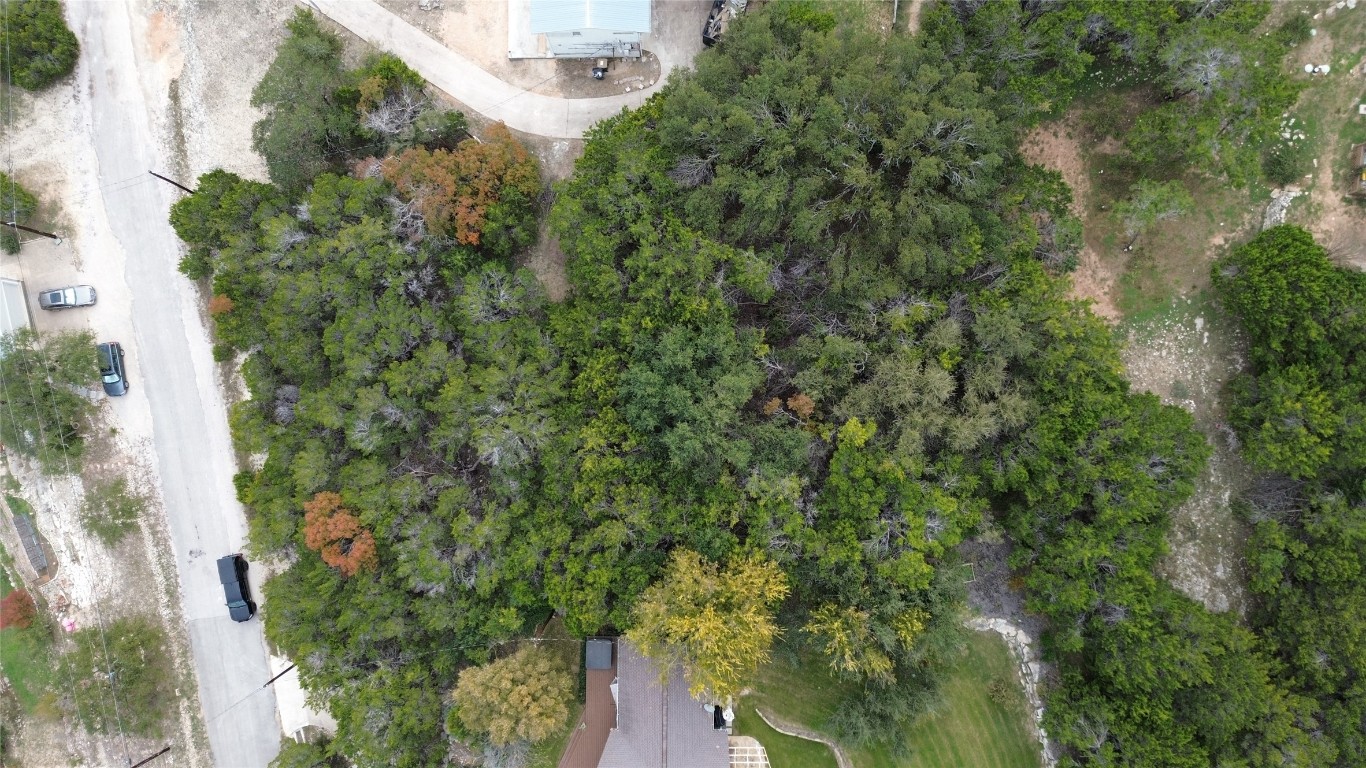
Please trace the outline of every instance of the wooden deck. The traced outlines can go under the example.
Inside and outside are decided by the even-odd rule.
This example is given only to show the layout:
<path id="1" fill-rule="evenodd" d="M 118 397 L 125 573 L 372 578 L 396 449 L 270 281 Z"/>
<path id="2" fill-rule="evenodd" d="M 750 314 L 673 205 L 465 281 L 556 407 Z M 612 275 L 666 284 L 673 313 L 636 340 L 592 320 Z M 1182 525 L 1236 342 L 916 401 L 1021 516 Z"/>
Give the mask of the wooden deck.
<path id="1" fill-rule="evenodd" d="M 611 669 L 587 670 L 586 687 L 586 700 L 583 715 L 559 763 L 557 768 L 596 768 L 601 757 L 610 731 L 616 723 L 616 707 L 609 687 L 616 677 L 615 663 Z"/>

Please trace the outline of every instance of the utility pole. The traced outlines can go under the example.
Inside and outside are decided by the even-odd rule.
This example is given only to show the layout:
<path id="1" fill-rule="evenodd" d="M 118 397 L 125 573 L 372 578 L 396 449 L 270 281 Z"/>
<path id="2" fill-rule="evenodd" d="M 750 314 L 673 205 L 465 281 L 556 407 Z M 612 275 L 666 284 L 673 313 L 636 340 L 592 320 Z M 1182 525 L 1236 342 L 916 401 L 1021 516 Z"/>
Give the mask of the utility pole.
<path id="1" fill-rule="evenodd" d="M 149 173 L 155 177 L 171 184 L 188 193 L 192 194 L 196 191 L 165 176 L 149 170 Z"/>
<path id="2" fill-rule="evenodd" d="M 295 668 L 296 664 L 292 663 L 261 686 L 264 688 L 270 686 L 271 684 L 290 671 Z"/>
<path id="3" fill-rule="evenodd" d="M 60 244 L 63 239 L 59 236 L 51 233 L 21 225 L 13 221 L 4 222 L 5 226 L 46 237 L 55 240 Z"/>
<path id="4" fill-rule="evenodd" d="M 138 768 L 171 751 L 171 746 L 166 746 L 161 750 L 133 765 L 129 768 Z"/>

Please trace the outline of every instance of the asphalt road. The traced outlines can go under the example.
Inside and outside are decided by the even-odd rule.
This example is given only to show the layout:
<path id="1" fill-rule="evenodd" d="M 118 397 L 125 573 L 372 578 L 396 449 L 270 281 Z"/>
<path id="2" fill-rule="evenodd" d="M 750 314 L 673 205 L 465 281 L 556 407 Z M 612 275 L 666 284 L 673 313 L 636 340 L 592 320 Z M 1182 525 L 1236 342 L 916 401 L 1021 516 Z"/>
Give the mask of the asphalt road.
<path id="1" fill-rule="evenodd" d="M 701 0 L 656 0 L 654 6 L 653 33 L 645 39 L 644 48 L 658 55 L 662 73 L 656 85 L 624 95 L 594 98 L 568 99 L 532 93 L 495 77 L 468 58 L 448 48 L 372 0 L 300 0 L 379 49 L 397 55 L 432 84 L 472 110 L 522 132 L 554 138 L 581 138 L 594 123 L 639 105 L 665 84 L 672 69 L 690 64 L 693 56 L 702 49 L 701 29 L 711 3 Z"/>
<path id="2" fill-rule="evenodd" d="M 133 337 L 127 345 L 133 386 L 140 388 L 150 407 L 155 458 L 178 571 L 180 591 L 214 763 L 219 768 L 264 768 L 279 750 L 280 734 L 273 691 L 259 689 L 270 676 L 260 620 L 239 624 L 229 619 L 215 569 L 216 557 L 240 550 L 245 538 L 245 517 L 232 488 L 233 463 L 225 409 L 193 285 L 176 271 L 181 245 L 167 222 L 168 209 L 180 194 L 167 184 L 142 184 L 113 188 L 85 205 L 103 207 L 103 216 L 88 217 L 89 226 L 99 227 L 107 220 L 109 231 L 95 237 L 121 253 L 86 253 L 83 259 L 123 259 Z M 137 10 L 124 2 L 69 2 L 66 13 L 80 42 L 85 65 L 77 89 L 90 98 L 91 136 L 97 156 L 99 182 L 134 178 L 165 166 L 144 88 L 165 88 L 163 81 L 140 68 L 129 18 Z"/>

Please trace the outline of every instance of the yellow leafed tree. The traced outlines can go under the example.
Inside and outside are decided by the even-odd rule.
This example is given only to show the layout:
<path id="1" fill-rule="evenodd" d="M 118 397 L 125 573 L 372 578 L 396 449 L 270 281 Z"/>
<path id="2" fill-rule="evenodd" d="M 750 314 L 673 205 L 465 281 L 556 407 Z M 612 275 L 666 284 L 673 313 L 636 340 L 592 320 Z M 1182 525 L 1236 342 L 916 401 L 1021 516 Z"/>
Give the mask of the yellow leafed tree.
<path id="1" fill-rule="evenodd" d="M 907 610 L 886 622 L 879 620 L 867 611 L 850 606 L 841 607 L 828 602 L 813 611 L 804 631 L 823 644 L 830 668 L 838 674 L 862 680 L 874 680 L 885 684 L 894 681 L 895 663 L 891 654 L 897 644 L 909 650 L 923 631 L 929 615 L 920 609 Z M 888 626 L 891 631 L 890 636 L 876 631 L 878 625 Z"/>
<path id="2" fill-rule="evenodd" d="M 532 742 L 543 740 L 565 727 L 574 684 L 569 672 L 554 654 L 539 647 L 525 646 L 512 655 L 483 666 L 463 669 L 451 695 L 461 724 L 470 731 L 486 734 L 493 744 L 500 746 L 520 740 Z"/>
<path id="3" fill-rule="evenodd" d="M 676 664 L 682 666 L 692 697 L 720 702 L 737 693 L 769 655 L 769 649 L 780 632 L 773 619 L 773 607 L 789 592 L 785 576 L 776 563 L 757 553 L 732 557 L 723 568 L 691 550 L 675 550 L 662 578 L 646 590 L 632 612 L 636 625 L 625 634 L 638 650 L 658 666 L 664 679 Z"/>

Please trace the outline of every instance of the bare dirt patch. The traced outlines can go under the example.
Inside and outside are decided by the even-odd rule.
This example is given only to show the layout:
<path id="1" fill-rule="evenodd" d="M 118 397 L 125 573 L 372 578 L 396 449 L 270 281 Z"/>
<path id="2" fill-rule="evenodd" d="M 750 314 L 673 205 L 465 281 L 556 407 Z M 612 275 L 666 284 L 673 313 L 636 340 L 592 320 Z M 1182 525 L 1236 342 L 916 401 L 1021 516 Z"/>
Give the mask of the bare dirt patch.
<path id="1" fill-rule="evenodd" d="M 1029 133 L 1021 144 L 1020 152 L 1027 162 L 1059 172 L 1073 192 L 1073 213 L 1085 219 L 1093 204 L 1092 172 L 1088 167 L 1081 140 L 1073 130 L 1063 127 L 1077 123 L 1078 111 L 1074 109 L 1059 121 L 1039 126 Z M 1102 257 L 1101 250 L 1092 243 L 1088 228 L 1088 238 L 1080 255 L 1078 267 L 1071 276 L 1073 297 L 1091 300 L 1094 313 L 1110 321 L 1116 321 L 1122 316 L 1115 298 L 1116 286 L 1125 266 L 1121 258 Z M 1096 144 L 1097 151 L 1103 148 L 1113 152 L 1113 144 Z"/>
<path id="2" fill-rule="evenodd" d="M 1312 77 L 1305 92 L 1289 115 L 1308 121 L 1315 128 L 1319 145 L 1314 167 L 1306 180 L 1308 199 L 1291 207 L 1287 220 L 1309 229 L 1340 263 L 1366 270 L 1366 204 L 1347 198 L 1344 194 L 1349 177 L 1348 154 L 1351 145 L 1366 140 L 1366 116 L 1358 115 L 1358 105 L 1366 102 L 1366 8 L 1359 6 L 1355 9 L 1343 9 L 1312 20 L 1318 33 L 1291 55 L 1288 65 L 1301 73 L 1305 64 L 1330 64 L 1330 74 Z"/>
<path id="3" fill-rule="evenodd" d="M 1131 327 L 1123 357 L 1134 391 L 1148 391 L 1192 413 L 1214 452 L 1190 499 L 1172 513 L 1173 525 L 1168 537 L 1170 550 L 1158 569 L 1173 585 L 1211 610 L 1243 615 L 1248 604 L 1243 559 L 1246 528 L 1232 513 L 1231 503 L 1245 488 L 1252 475 L 1239 456 L 1237 440 L 1227 422 L 1224 392 L 1227 382 L 1244 368 L 1243 341 L 1213 303 L 1197 299 L 1175 299 L 1166 312 L 1143 324 Z"/>

